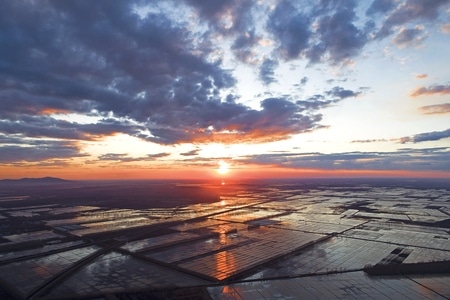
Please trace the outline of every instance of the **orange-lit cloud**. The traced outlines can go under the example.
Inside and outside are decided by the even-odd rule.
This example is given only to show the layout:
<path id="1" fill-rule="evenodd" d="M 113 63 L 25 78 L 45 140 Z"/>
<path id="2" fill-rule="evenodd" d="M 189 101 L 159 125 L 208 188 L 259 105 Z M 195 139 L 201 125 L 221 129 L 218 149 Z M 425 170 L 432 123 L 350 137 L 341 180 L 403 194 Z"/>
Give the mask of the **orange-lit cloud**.
<path id="1" fill-rule="evenodd" d="M 422 87 L 418 88 L 412 92 L 411 92 L 410 96 L 412 97 L 416 97 L 424 95 L 437 95 L 435 94 L 441 95 L 450 94 L 450 85 L 433 85 L 435 86 L 426 87 Z"/>
<path id="2" fill-rule="evenodd" d="M 195 136 L 190 136 L 190 140 L 185 142 L 204 143 L 220 143 L 224 144 L 247 143 L 261 143 L 278 141 L 288 139 L 291 135 L 301 132 L 298 130 L 296 131 L 289 128 L 278 127 L 274 126 L 275 127 L 265 127 L 262 129 L 254 129 L 245 133 L 234 130 L 219 132 L 212 132 L 206 135 L 203 134 Z M 310 129 L 305 128 L 305 132 Z"/>
<path id="3" fill-rule="evenodd" d="M 70 111 L 66 109 L 50 108 L 44 108 L 38 113 L 46 115 L 57 114 L 65 114 L 70 112 Z"/>
<path id="4" fill-rule="evenodd" d="M 450 113 L 450 103 L 446 103 L 442 104 L 438 104 L 434 105 L 423 106 L 419 108 L 422 113 L 427 114 L 445 114 Z"/>
<path id="5" fill-rule="evenodd" d="M 428 77 L 428 75 L 423 73 L 419 74 L 415 74 L 415 78 L 418 79 L 424 79 Z"/>
<path id="6" fill-rule="evenodd" d="M 444 24 L 440 26 L 441 32 L 445 34 L 449 34 L 450 32 L 450 23 L 445 23 L 447 24 Z"/>

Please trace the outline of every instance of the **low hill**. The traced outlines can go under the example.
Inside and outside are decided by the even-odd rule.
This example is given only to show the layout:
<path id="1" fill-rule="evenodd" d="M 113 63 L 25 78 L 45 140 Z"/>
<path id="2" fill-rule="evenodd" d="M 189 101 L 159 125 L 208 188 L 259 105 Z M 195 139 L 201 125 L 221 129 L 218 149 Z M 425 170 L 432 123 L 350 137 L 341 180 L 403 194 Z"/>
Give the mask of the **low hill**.
<path id="1" fill-rule="evenodd" d="M 0 184 L 28 184 L 26 185 L 33 184 L 52 184 L 67 183 L 71 182 L 70 180 L 60 179 L 62 178 L 48 177 L 44 177 L 40 178 L 31 178 L 11 179 L 6 179 L 0 180 Z"/>

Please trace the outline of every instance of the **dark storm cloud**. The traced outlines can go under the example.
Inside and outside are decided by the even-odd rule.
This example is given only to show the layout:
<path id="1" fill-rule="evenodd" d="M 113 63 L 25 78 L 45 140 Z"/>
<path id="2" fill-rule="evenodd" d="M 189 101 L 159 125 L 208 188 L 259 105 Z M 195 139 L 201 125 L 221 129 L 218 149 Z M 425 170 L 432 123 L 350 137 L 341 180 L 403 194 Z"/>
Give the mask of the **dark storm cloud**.
<path id="1" fill-rule="evenodd" d="M 0 148 L 0 163 L 3 164 L 19 163 L 24 162 L 35 162 L 52 159 L 68 159 L 76 157 L 86 156 L 81 153 L 79 148 L 75 143 L 64 141 L 55 141 L 41 140 L 40 142 L 32 142 L 30 146 L 26 144 L 22 145 L 3 145 Z"/>
<path id="2" fill-rule="evenodd" d="M 399 2 L 399 5 L 394 9 L 391 12 L 386 18 L 383 24 L 374 37 L 377 39 L 381 39 L 386 37 L 392 34 L 392 29 L 396 26 L 402 25 L 412 21 L 421 20 L 426 20 L 431 21 L 436 20 L 443 6 L 449 4 L 450 0 L 406 0 L 408 1 Z"/>
<path id="3" fill-rule="evenodd" d="M 321 153 L 271 154 L 256 155 L 245 158 L 243 162 L 250 163 L 277 165 L 290 168 L 321 169 L 337 170 L 335 169 L 372 170 L 394 170 L 417 171 L 447 171 L 450 167 L 450 153 L 449 148 L 439 148 L 411 149 L 400 149 L 396 152 L 350 152 L 326 154 Z"/>
<path id="4" fill-rule="evenodd" d="M 400 139 L 400 143 L 407 143 L 411 142 L 412 143 L 416 143 L 430 141 L 435 141 L 448 138 L 450 137 L 450 129 L 446 129 L 448 130 L 430 132 L 422 133 L 414 135 L 410 137 L 403 137 Z"/>
<path id="5" fill-rule="evenodd" d="M 399 33 L 392 39 L 392 43 L 398 47 L 399 48 L 404 48 L 409 46 L 413 46 L 415 47 L 419 46 L 426 37 L 426 35 L 424 29 L 420 27 L 416 27 L 414 28 L 404 28 L 400 29 Z"/>
<path id="6" fill-rule="evenodd" d="M 259 75 L 264 84 L 268 85 L 269 84 L 277 81 L 274 70 L 278 66 L 278 62 L 275 60 L 269 59 L 265 59 L 261 65 Z"/>

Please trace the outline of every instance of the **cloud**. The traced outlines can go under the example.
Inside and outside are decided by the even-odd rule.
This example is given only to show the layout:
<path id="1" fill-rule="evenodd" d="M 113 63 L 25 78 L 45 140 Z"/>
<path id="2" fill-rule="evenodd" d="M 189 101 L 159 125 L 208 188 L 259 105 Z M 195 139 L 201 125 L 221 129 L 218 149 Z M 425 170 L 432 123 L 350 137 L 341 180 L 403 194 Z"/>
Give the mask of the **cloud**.
<path id="1" fill-rule="evenodd" d="M 347 98 L 359 96 L 366 88 L 362 88 L 358 91 L 349 90 L 339 86 L 336 86 L 331 89 L 327 91 L 325 91 L 323 95 L 321 94 L 317 94 L 311 97 L 306 100 L 299 100 L 295 103 L 300 106 L 304 110 L 317 110 L 339 102 Z"/>
<path id="2" fill-rule="evenodd" d="M 312 34 L 310 27 L 311 20 L 310 16 L 300 12 L 295 8 L 291 2 L 287 1 L 280 1 L 269 17 L 267 25 L 267 29 L 272 33 L 274 38 L 278 41 L 279 45 L 278 50 L 281 52 L 281 56 L 286 59 L 293 59 L 298 57 L 303 51 L 309 47 L 309 40 Z"/>
<path id="3" fill-rule="evenodd" d="M 358 55 L 361 50 L 368 41 L 368 34 L 374 25 L 370 22 L 365 23 L 363 28 L 355 27 L 356 15 L 355 11 L 356 7 L 356 1 L 336 1 L 334 2 L 328 2 L 328 6 L 330 6 L 331 14 L 325 14 L 316 20 L 317 22 L 315 34 L 319 41 L 306 52 L 306 56 L 312 62 L 317 62 L 326 56 L 327 60 L 332 64 L 339 64 L 344 63 L 348 60 Z"/>
<path id="4" fill-rule="evenodd" d="M 243 105 L 230 102 L 208 102 L 186 107 L 181 112 L 176 108 L 164 113 L 158 121 L 158 126 L 151 129 L 152 135 L 142 135 L 139 137 L 163 144 L 170 144 L 188 142 L 211 142 L 234 143 L 239 142 L 254 143 L 287 139 L 290 135 L 309 131 L 318 127 L 322 115 L 303 114 L 303 110 L 289 99 L 281 98 L 268 98 L 262 101 L 260 110 L 251 109 Z M 165 124 L 164 128 L 161 124 Z"/>
<path id="5" fill-rule="evenodd" d="M 434 141 L 443 139 L 448 138 L 450 137 L 450 129 L 446 129 L 448 130 L 441 131 L 437 131 L 425 133 L 414 135 L 413 140 L 414 143 L 422 142 L 427 141 Z"/>
<path id="6" fill-rule="evenodd" d="M 272 33 L 273 37 L 278 43 L 278 50 L 284 60 L 290 60 L 305 57 L 312 63 L 317 63 L 322 61 L 326 61 L 333 65 L 340 64 L 358 55 L 361 50 L 368 41 L 368 34 L 373 26 L 372 22 L 365 23 L 363 28 L 359 28 L 354 25 L 356 20 L 356 1 L 341 1 L 327 2 L 323 1 L 319 5 L 311 7 L 310 10 L 297 7 L 290 1 L 280 1 L 270 15 L 267 24 L 268 31 Z"/>
<path id="7" fill-rule="evenodd" d="M 274 82 L 277 82 L 277 79 L 275 77 L 274 69 L 278 66 L 278 62 L 275 60 L 269 59 L 265 59 L 261 65 L 259 74 L 260 78 L 263 82 L 263 83 L 267 85 Z"/>
<path id="8" fill-rule="evenodd" d="M 80 148 L 77 143 L 62 141 L 39 140 L 39 141 L 30 142 L 30 144 L 14 145 L 3 145 L 0 148 L 0 164 L 14 164 L 26 162 L 35 162 L 46 161 L 54 159 L 69 159 L 86 156 L 86 154 L 80 153 Z"/>
<path id="9" fill-rule="evenodd" d="M 253 22 L 252 16 L 250 12 L 254 2 L 250 0 L 210 0 L 206 1 L 202 0 L 188 0 L 186 1 L 200 12 L 201 20 L 207 20 L 212 26 L 214 30 L 223 34 L 230 34 L 238 32 L 246 32 L 246 30 Z"/>
<path id="10" fill-rule="evenodd" d="M 426 37 L 426 33 L 424 30 L 423 26 L 416 26 L 413 28 L 408 28 L 408 29 L 404 27 L 400 29 L 397 35 L 392 39 L 392 43 L 397 47 L 401 49 L 403 48 L 410 47 L 417 47 L 421 45 L 423 41 Z"/>
<path id="11" fill-rule="evenodd" d="M 434 95 L 438 94 L 441 95 L 450 94 L 450 85 L 432 85 L 434 86 L 426 87 L 420 87 L 413 91 L 410 95 L 412 97 L 416 97 L 424 95 Z"/>
<path id="12" fill-rule="evenodd" d="M 260 79 L 267 85 L 276 81 L 274 70 L 283 60 L 306 59 L 309 64 L 323 62 L 336 65 L 356 57 L 370 40 L 369 35 L 374 26 L 372 22 L 363 23 L 356 16 L 358 2 L 349 0 L 324 1 L 317 4 L 301 5 L 297 2 L 285 0 L 277 2 L 272 9 L 254 1 L 220 0 L 203 1 L 193 0 L 164 2 L 171 14 L 157 5 L 143 14 L 138 8 L 146 3 L 138 1 L 98 1 L 93 3 L 82 1 L 50 1 L 40 2 L 6 1 L 0 12 L 2 45 L 0 55 L 0 133 L 32 139 L 61 139 L 71 141 L 95 141 L 111 135 L 122 133 L 160 144 L 171 144 L 197 142 L 253 143 L 286 139 L 293 135 L 321 128 L 321 115 L 318 110 L 338 101 L 359 95 L 363 89 L 354 91 L 338 87 L 298 102 L 290 96 L 276 96 L 264 99 L 259 109 L 237 102 L 236 81 L 230 68 L 224 61 L 230 58 L 218 52 L 215 42 L 223 39 L 236 58 L 249 63 L 255 63 L 251 58 L 262 39 L 272 39 L 274 49 L 265 49 L 266 59 L 260 65 Z M 390 18 L 399 11 L 386 1 L 372 2 L 371 13 L 390 12 Z M 54 117 L 54 113 L 88 115 L 96 119 L 90 123 Z M 433 16 L 442 5 L 433 3 L 423 8 L 417 16 Z M 268 19 L 256 20 L 255 16 L 262 15 Z M 407 1 L 411 6 L 419 1 Z M 304 76 L 301 85 L 308 80 Z"/>
<path id="13" fill-rule="evenodd" d="M 391 140 L 385 139 L 367 139 L 365 140 L 354 140 L 350 142 L 353 143 L 373 143 L 384 142 L 388 142 Z"/>
<path id="14" fill-rule="evenodd" d="M 0 94 L 2 97 L 2 101 L 0 101 L 0 119 L 15 119 L 19 117 L 23 114 L 26 115 L 42 115 L 54 113 L 67 113 L 71 112 L 78 113 L 89 113 L 92 108 L 92 102 L 88 100 L 74 101 L 62 101 L 63 99 L 49 95 L 41 95 L 26 91 L 26 88 L 14 89 L 0 87 Z M 1 71 L 0 76 L 2 76 Z"/>
<path id="15" fill-rule="evenodd" d="M 256 61 L 255 56 L 256 58 L 256 54 L 253 49 L 255 45 L 257 45 L 260 40 L 260 38 L 256 35 L 254 29 L 238 35 L 231 47 L 231 49 L 235 55 L 235 57 L 239 60 L 243 62 L 250 63 L 255 63 Z"/>
<path id="16" fill-rule="evenodd" d="M 433 21 L 437 19 L 441 10 L 443 6 L 448 5 L 450 2 L 449 0 L 408 0 L 406 1 L 399 2 L 399 5 L 394 9 L 391 12 L 386 18 L 382 26 L 375 35 L 375 39 L 382 39 L 392 34 L 394 27 L 403 25 L 407 23 L 419 20 L 424 20 Z"/>
<path id="17" fill-rule="evenodd" d="M 323 153 L 295 153 L 287 154 L 283 153 L 275 154 L 266 154 L 249 156 L 243 159 L 243 163 L 249 163 L 275 165 L 282 167 L 293 168 L 307 169 L 346 170 L 350 169 L 357 170 L 394 170 L 417 171 L 448 171 L 450 168 L 450 148 L 404 149 L 400 149 L 395 152 L 349 152 L 325 154 Z"/>
<path id="18" fill-rule="evenodd" d="M 235 115 L 229 120 L 223 120 L 223 122 L 217 122 L 217 126 L 214 126 L 214 130 L 199 131 L 190 133 L 190 139 L 196 141 L 211 141 L 229 143 L 238 141 L 245 142 L 263 142 L 279 140 L 288 138 L 290 135 L 309 131 L 321 127 L 318 123 L 321 119 L 321 115 L 307 114 L 303 114 L 302 108 L 290 101 L 284 98 L 267 98 L 261 102 L 261 110 L 246 109 Z"/>
<path id="19" fill-rule="evenodd" d="M 235 102 L 238 97 L 231 92 L 236 83 L 229 69 L 224 68 L 220 59 L 210 59 L 215 50 L 198 42 L 198 36 L 185 23 L 169 17 L 157 9 L 144 14 L 137 14 L 133 2 L 117 2 L 97 1 L 93 4 L 82 2 L 49 1 L 43 4 L 14 2 L 6 3 L 0 14 L 3 23 L 0 30 L 5 45 L 0 50 L 0 117 L 0 132 L 35 138 L 53 138 L 75 140 L 96 140 L 119 132 L 162 144 L 217 141 L 226 142 L 258 142 L 285 139 L 294 134 L 310 131 L 320 127 L 321 114 L 305 114 L 302 108 L 285 97 L 264 99 L 259 110 Z M 188 1 L 214 29 L 229 13 L 233 21 L 232 28 L 224 29 L 223 34 L 235 34 L 234 51 L 249 51 L 259 38 L 251 29 L 251 1 Z M 291 21 L 285 22 L 281 13 L 290 7 L 279 5 L 272 16 L 272 32 L 281 32 L 282 44 L 296 53 L 302 29 L 297 27 L 303 21 L 294 10 Z M 75 113 L 96 117 L 98 121 L 88 124 L 53 118 L 55 112 L 64 114 Z M 276 66 L 276 59 L 263 61 L 260 77 L 267 83 L 274 82 L 273 70 Z"/>
<path id="20" fill-rule="evenodd" d="M 421 74 L 415 74 L 415 78 L 418 79 L 424 79 L 428 77 L 428 75 L 423 73 L 419 73 Z"/>
<path id="21" fill-rule="evenodd" d="M 225 11 L 225 10 L 230 8 L 235 2 L 234 0 L 212 0 L 208 1 L 200 0 L 187 0 L 188 4 L 189 3 L 198 9 L 202 16 L 206 18 L 218 18 L 216 17 Z"/>
<path id="22" fill-rule="evenodd" d="M 423 106 L 419 108 L 422 113 L 427 114 L 445 114 L 450 113 L 450 103 L 443 103 L 445 104 L 441 104 L 433 105 Z"/>
<path id="23" fill-rule="evenodd" d="M 429 141 L 434 141 L 444 139 L 450 137 L 450 129 L 446 129 L 448 130 L 422 133 L 411 136 L 401 137 L 402 138 L 388 139 L 376 139 L 358 140 L 354 140 L 350 142 L 352 143 L 363 143 L 386 142 L 397 142 L 402 144 L 409 143 L 417 143 Z M 447 109 L 448 109 L 450 113 L 450 105 Z"/>
<path id="24" fill-rule="evenodd" d="M 180 153 L 180 155 L 185 156 L 194 156 L 198 155 L 199 151 L 199 149 L 195 149 L 187 152 Z"/>
<path id="25" fill-rule="evenodd" d="M 366 11 L 366 15 L 370 16 L 379 13 L 386 13 L 393 9 L 395 6 L 395 0 L 374 0 L 371 5 Z"/>
<path id="26" fill-rule="evenodd" d="M 435 141 L 443 139 L 448 138 L 450 137 L 450 129 L 447 129 L 447 130 L 422 133 L 414 135 L 410 137 L 404 137 L 400 138 L 400 143 L 416 143 L 430 141 Z"/>
<path id="27" fill-rule="evenodd" d="M 265 8 L 267 17 L 265 29 L 271 34 L 271 38 L 275 43 L 276 48 L 273 54 L 286 61 L 302 58 L 306 58 L 310 63 L 326 62 L 335 65 L 348 63 L 353 58 L 359 55 L 364 46 L 374 38 L 379 39 L 390 36 L 395 28 L 417 20 L 436 20 L 443 6 L 450 2 L 446 0 L 438 0 L 434 1 L 420 0 L 397 1 L 393 0 L 374 0 L 366 11 L 366 22 L 361 22 L 356 13 L 359 9 L 359 2 L 352 0 L 320 1 L 300 4 L 295 1 L 283 0 L 277 2 L 271 7 Z M 255 48 L 261 40 L 265 40 L 257 23 L 261 15 L 254 12 L 264 6 L 253 1 L 237 1 L 233 0 L 221 1 L 215 0 L 211 1 L 189 0 L 186 2 L 196 9 L 200 16 L 200 21 L 207 20 L 209 27 L 209 37 L 220 34 L 234 39 L 231 47 L 237 58 L 244 62 L 254 62 Z M 425 37 L 418 34 L 417 29 L 409 29 L 396 37 L 395 41 L 396 45 L 403 45 L 405 41 L 418 43 Z M 380 27 L 376 29 L 376 22 L 380 16 L 387 15 Z"/>
<path id="28" fill-rule="evenodd" d="M 440 26 L 441 32 L 445 34 L 449 34 L 450 32 L 450 23 L 445 23 L 447 24 L 444 24 Z"/>
<path id="29" fill-rule="evenodd" d="M 121 154 L 113 153 L 106 153 L 108 154 L 99 155 L 98 160 L 103 161 L 111 161 L 123 163 L 126 162 L 136 162 L 149 161 L 153 161 L 159 158 L 165 157 L 170 155 L 170 153 L 164 153 L 148 154 L 147 156 L 141 157 L 131 157 L 127 154 L 119 153 Z"/>
<path id="30" fill-rule="evenodd" d="M 196 9 L 200 16 L 200 21 L 205 21 L 209 24 L 209 29 L 206 35 L 210 39 L 214 39 L 218 36 L 232 37 L 234 41 L 230 47 L 236 58 L 242 62 L 249 63 L 255 63 L 255 53 L 254 49 L 262 39 L 256 33 L 254 26 L 254 22 L 253 18 L 252 9 L 255 4 L 255 1 L 245 0 L 224 0 L 226 1 L 216 0 L 207 1 L 199 0 L 187 0 L 187 3 Z"/>
<path id="31" fill-rule="evenodd" d="M 345 89 L 341 87 L 337 86 L 335 86 L 330 90 L 325 92 L 325 94 L 334 98 L 336 98 L 340 100 L 351 97 L 356 97 L 360 95 L 361 93 L 361 91 L 356 92 L 351 90 Z"/>
<path id="32" fill-rule="evenodd" d="M 170 153 L 164 152 L 161 153 L 152 154 L 148 154 L 147 157 L 150 159 L 152 159 L 166 157 L 170 155 Z"/>
<path id="33" fill-rule="evenodd" d="M 15 120 L 0 120 L 0 133 L 9 134 L 19 134 L 24 137 L 41 138 L 51 138 L 75 140 L 95 140 L 118 133 L 125 133 L 131 135 L 136 135 L 139 131 L 144 129 L 144 127 L 135 125 L 125 120 L 103 119 L 94 124 L 83 124 L 56 119 L 49 116 L 43 115 L 32 116 L 28 115 L 21 115 Z"/>
<path id="34" fill-rule="evenodd" d="M 127 157 L 127 154 L 122 154 L 109 153 L 101 155 L 97 158 L 101 161 L 119 161 Z"/>
<path id="35" fill-rule="evenodd" d="M 82 157 L 87 157 L 89 154 L 82 152 L 82 146 L 78 141 L 60 140 L 40 138 L 26 138 L 25 140 L 21 134 L 9 134 L 5 135 L 0 133 L 0 165 L 8 165 L 8 164 L 29 166 L 29 164 L 43 166 L 49 166 L 62 167 L 68 165 L 73 158 Z"/>
<path id="36" fill-rule="evenodd" d="M 300 100 L 296 101 L 296 104 L 300 106 L 302 109 L 307 110 L 318 110 L 322 108 L 324 108 L 334 103 L 336 103 L 336 101 L 330 100 L 322 100 L 324 96 L 319 95 L 315 95 L 317 96 L 312 97 L 307 100 Z"/>

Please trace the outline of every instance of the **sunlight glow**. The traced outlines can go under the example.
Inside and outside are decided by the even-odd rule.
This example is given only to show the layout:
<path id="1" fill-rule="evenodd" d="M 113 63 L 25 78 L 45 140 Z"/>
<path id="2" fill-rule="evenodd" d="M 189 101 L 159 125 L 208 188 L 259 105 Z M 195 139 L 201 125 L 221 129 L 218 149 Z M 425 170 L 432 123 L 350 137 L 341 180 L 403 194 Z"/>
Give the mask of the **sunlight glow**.
<path id="1" fill-rule="evenodd" d="M 224 175 L 228 173 L 229 171 L 229 167 L 230 167 L 229 163 L 222 161 L 220 161 L 218 162 L 219 166 L 217 170 L 218 173 L 222 175 Z"/>

